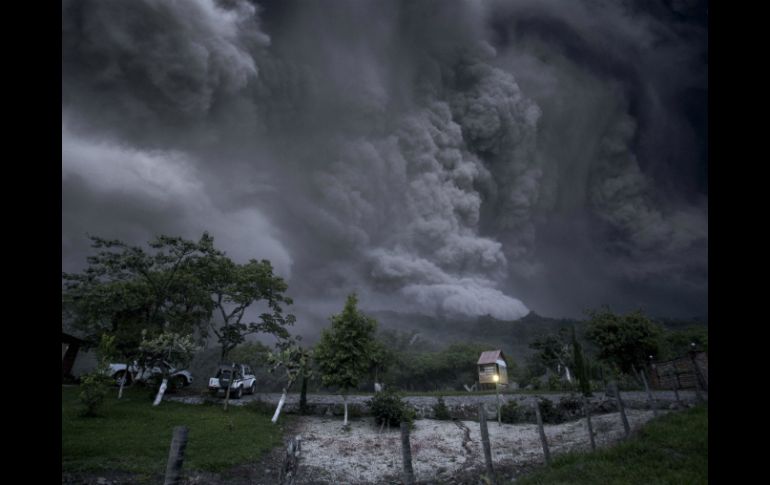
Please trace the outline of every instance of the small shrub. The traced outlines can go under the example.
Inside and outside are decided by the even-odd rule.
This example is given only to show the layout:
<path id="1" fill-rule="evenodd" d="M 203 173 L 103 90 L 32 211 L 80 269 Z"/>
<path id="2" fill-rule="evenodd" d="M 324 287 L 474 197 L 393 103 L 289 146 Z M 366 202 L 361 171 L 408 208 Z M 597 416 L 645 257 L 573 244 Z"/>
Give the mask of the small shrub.
<path id="1" fill-rule="evenodd" d="M 567 396 L 562 398 L 561 398 L 555 409 L 559 422 L 569 421 L 581 416 L 582 412 L 582 402 L 575 396 Z"/>
<path id="2" fill-rule="evenodd" d="M 540 410 L 542 418 L 544 423 L 555 424 L 562 422 L 560 414 L 550 399 L 545 399 L 541 398 L 538 402 L 539 402 Z"/>
<path id="3" fill-rule="evenodd" d="M 108 374 L 109 365 L 108 363 L 114 354 L 114 336 L 104 334 L 101 338 L 98 346 L 96 350 L 98 362 L 96 369 L 82 378 L 80 387 L 81 391 L 79 396 L 82 407 L 80 412 L 81 416 L 96 416 L 98 408 L 103 404 L 104 400 L 114 381 Z"/>
<path id="4" fill-rule="evenodd" d="M 570 414 L 580 413 L 582 409 L 582 405 L 581 401 L 576 397 L 571 395 L 561 398 L 557 406 L 565 411 Z"/>
<path id="5" fill-rule="evenodd" d="M 437 403 L 433 407 L 434 415 L 435 419 L 440 420 L 451 420 L 451 415 L 444 401 L 443 397 L 437 397 Z"/>
<path id="6" fill-rule="evenodd" d="M 522 413 L 518 402 L 512 400 L 504 404 L 501 408 L 501 422 L 512 424 L 522 421 Z"/>
<path id="7" fill-rule="evenodd" d="M 80 415 L 86 417 L 90 417 L 97 416 L 97 412 L 103 403 L 112 383 L 112 379 L 102 373 L 97 371 L 86 375 L 82 378 L 80 387 L 81 391 L 79 396 L 82 407 Z"/>
<path id="8" fill-rule="evenodd" d="M 376 393 L 369 403 L 370 408 L 377 424 L 385 423 L 389 426 L 398 426 L 403 421 L 411 422 L 414 419 L 415 413 L 414 409 L 402 400 L 400 394 L 390 388 L 386 390 Z"/>

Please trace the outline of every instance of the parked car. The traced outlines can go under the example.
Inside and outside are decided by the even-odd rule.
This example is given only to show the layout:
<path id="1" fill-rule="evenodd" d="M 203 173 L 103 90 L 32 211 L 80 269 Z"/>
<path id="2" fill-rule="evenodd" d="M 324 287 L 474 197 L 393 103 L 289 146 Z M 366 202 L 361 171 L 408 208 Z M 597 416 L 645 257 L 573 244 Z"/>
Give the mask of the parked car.
<path id="1" fill-rule="evenodd" d="M 230 397 L 237 399 L 241 397 L 243 393 L 255 394 L 256 388 L 256 381 L 255 376 L 249 366 L 242 364 L 222 364 L 219 367 L 215 376 L 209 379 L 208 389 L 215 397 L 220 391 L 225 392 L 230 385 Z"/>
<path id="2" fill-rule="evenodd" d="M 141 368 L 136 361 L 128 367 L 128 374 L 126 384 L 134 382 L 145 382 L 153 378 L 162 375 L 162 371 L 159 367 L 147 368 Z M 167 364 L 171 369 L 169 376 L 169 385 L 174 388 L 180 388 L 188 386 L 193 382 L 193 375 L 187 370 L 177 370 Z M 127 365 L 122 363 L 114 363 L 110 365 L 110 374 L 118 385 L 126 374 Z"/>

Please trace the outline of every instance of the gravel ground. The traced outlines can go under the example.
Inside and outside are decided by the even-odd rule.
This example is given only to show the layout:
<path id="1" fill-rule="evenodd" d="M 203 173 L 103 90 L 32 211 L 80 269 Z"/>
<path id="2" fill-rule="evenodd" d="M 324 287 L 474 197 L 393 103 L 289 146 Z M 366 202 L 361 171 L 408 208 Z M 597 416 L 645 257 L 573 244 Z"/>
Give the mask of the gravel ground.
<path id="1" fill-rule="evenodd" d="M 350 421 L 349 430 L 343 430 L 341 420 L 316 417 L 304 417 L 299 420 L 297 432 L 302 438 L 302 453 L 300 471 L 301 483 L 385 484 L 398 482 L 402 467 L 400 430 L 380 431 L 371 418 Z M 425 419 L 416 421 L 410 439 L 415 475 L 418 481 L 446 483 L 456 482 L 456 476 L 483 469 L 484 462 L 479 423 L 472 421 L 441 421 Z M 488 423 L 493 462 L 496 468 L 510 469 L 525 469 L 542 463 L 544 459 L 542 447 L 536 425 L 499 425 L 495 420 Z M 545 431 L 552 455 L 579 449 L 591 449 L 585 419 L 557 425 L 545 425 Z M 605 446 L 622 438 L 624 431 L 618 412 L 591 417 L 598 446 Z M 632 431 L 653 417 L 652 411 L 630 410 L 626 412 Z"/>

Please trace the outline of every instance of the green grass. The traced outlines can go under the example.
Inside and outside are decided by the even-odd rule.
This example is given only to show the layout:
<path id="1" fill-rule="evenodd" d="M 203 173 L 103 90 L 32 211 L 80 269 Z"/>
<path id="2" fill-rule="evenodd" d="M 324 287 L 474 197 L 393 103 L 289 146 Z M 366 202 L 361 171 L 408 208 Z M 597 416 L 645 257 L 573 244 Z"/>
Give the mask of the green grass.
<path id="1" fill-rule="evenodd" d="M 551 465 L 519 479 L 515 483 L 519 485 L 547 484 L 552 485 L 569 484 L 573 485 L 602 483 L 615 485 L 680 484 L 696 485 L 708 483 L 708 407 L 701 406 L 684 412 L 666 415 L 647 424 L 629 440 L 617 446 L 592 453 L 571 453 L 555 457 Z"/>
<path id="2" fill-rule="evenodd" d="M 272 424 L 268 415 L 259 413 L 248 406 L 232 406 L 225 413 L 220 405 L 192 405 L 165 401 L 154 408 L 147 389 L 127 388 L 121 401 L 116 398 L 117 391 L 111 392 L 98 417 L 79 417 L 79 387 L 62 387 L 62 471 L 73 472 L 107 470 L 118 470 L 144 475 L 164 473 L 174 426 L 186 425 L 189 431 L 184 466 L 187 470 L 219 471 L 244 463 L 257 460 L 267 451 L 281 443 L 283 428 Z"/>

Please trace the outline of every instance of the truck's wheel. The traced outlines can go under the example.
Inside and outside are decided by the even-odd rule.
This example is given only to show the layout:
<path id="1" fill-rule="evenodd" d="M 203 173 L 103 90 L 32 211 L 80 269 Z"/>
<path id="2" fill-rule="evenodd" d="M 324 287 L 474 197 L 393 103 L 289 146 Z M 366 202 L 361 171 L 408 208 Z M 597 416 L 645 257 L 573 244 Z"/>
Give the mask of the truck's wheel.
<path id="1" fill-rule="evenodd" d="M 184 376 L 178 375 L 180 376 L 176 376 L 171 379 L 171 386 L 174 391 L 180 390 L 181 389 L 187 384 L 187 380 Z"/>
<path id="2" fill-rule="evenodd" d="M 235 399 L 240 399 L 242 395 L 242 387 L 239 387 L 239 388 L 231 392 L 231 397 Z"/>
<path id="3" fill-rule="evenodd" d="M 256 382 L 253 382 L 250 388 L 250 390 L 249 394 L 254 395 L 256 391 Z"/>

